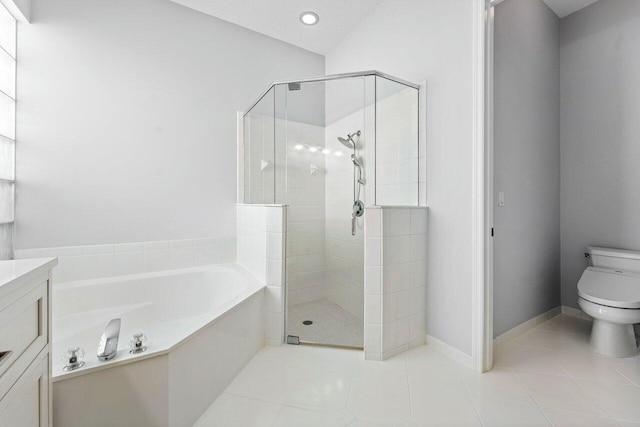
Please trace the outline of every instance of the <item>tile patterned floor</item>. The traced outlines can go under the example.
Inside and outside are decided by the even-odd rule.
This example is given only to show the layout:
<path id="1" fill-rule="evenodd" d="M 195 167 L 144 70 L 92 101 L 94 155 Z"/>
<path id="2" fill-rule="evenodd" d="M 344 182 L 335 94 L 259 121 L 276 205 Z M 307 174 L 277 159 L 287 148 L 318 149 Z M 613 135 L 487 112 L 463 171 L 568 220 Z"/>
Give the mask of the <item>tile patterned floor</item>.
<path id="1" fill-rule="evenodd" d="M 362 347 L 364 334 L 363 327 L 363 321 L 336 304 L 324 299 L 294 305 L 289 307 L 288 316 L 288 334 L 299 336 L 302 341 L 324 343 L 334 345 Z M 303 325 L 304 320 L 313 320 L 313 325 Z"/>
<path id="2" fill-rule="evenodd" d="M 640 426 L 640 357 L 621 360 L 598 356 L 590 351 L 588 345 L 589 324 L 577 318 L 558 316 L 496 349 L 495 368 L 488 374 L 479 374 L 453 361 L 428 346 L 421 346 L 385 362 L 363 361 L 362 352 L 300 346 L 267 347 L 261 351 L 196 423 L 196 427 L 223 426 L 555 426 Z"/>

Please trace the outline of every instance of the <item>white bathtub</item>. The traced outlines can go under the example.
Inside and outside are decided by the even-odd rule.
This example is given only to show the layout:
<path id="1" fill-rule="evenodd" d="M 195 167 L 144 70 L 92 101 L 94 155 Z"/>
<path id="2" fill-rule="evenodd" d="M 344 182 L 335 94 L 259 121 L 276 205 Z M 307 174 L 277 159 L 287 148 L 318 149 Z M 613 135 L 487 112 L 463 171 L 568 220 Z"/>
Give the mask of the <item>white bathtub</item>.
<path id="1" fill-rule="evenodd" d="M 54 408 L 54 424 L 67 426 L 82 425 L 161 425 L 174 426 L 191 425 L 231 380 L 264 344 L 264 286 L 235 263 L 89 280 L 54 284 L 52 301 Z M 114 318 L 122 319 L 117 357 L 107 362 L 97 361 L 96 352 L 100 337 L 107 323 Z M 67 349 L 80 345 L 85 351 L 85 366 L 73 372 L 64 372 L 62 358 Z M 129 354 L 129 340 L 136 331 L 148 336 L 148 351 L 135 355 Z M 104 418 L 103 424 L 97 422 Z"/>

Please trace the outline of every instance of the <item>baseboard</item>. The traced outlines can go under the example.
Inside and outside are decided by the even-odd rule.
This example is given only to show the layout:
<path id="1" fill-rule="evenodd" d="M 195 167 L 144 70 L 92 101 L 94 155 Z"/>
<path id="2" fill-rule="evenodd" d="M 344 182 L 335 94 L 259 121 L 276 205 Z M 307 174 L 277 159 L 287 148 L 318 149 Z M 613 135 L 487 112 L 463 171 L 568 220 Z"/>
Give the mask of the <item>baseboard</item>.
<path id="1" fill-rule="evenodd" d="M 523 334 L 538 325 L 558 315 L 562 312 L 564 307 L 559 306 L 550 310 L 524 322 L 502 334 L 494 339 L 494 346 L 499 346 Z"/>
<path id="2" fill-rule="evenodd" d="M 367 360 L 387 360 L 397 355 L 405 352 L 418 346 L 425 344 L 425 338 L 421 338 L 410 342 L 388 351 L 382 353 L 380 358 L 376 358 L 376 356 L 372 356 L 372 358 Z"/>
<path id="3" fill-rule="evenodd" d="M 563 314 L 574 317 L 589 321 L 592 321 L 592 318 L 581 310 L 573 307 L 566 306 L 562 306 L 561 308 L 562 314 Z"/>
<path id="4" fill-rule="evenodd" d="M 446 355 L 456 361 L 472 369 L 474 368 L 473 360 L 472 356 L 434 337 L 427 334 L 426 337 L 426 344 L 432 347 L 438 351 Z"/>

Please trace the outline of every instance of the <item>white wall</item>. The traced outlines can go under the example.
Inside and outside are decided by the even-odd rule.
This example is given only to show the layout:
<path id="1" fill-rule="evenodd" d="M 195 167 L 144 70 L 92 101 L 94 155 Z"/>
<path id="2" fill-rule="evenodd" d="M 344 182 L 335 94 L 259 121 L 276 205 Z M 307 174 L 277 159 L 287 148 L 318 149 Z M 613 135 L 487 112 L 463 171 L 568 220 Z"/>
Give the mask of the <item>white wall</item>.
<path id="1" fill-rule="evenodd" d="M 427 203 L 429 207 L 427 317 L 427 333 L 469 354 L 472 346 L 472 305 L 472 218 L 473 50 L 473 2 L 468 0 L 388 0 L 360 24 L 334 49 L 326 57 L 326 74 L 341 72 L 375 69 L 415 82 L 427 80 Z"/>
<path id="2" fill-rule="evenodd" d="M 540 0 L 506 0 L 495 7 L 494 60 L 494 229 L 494 337 L 499 335 L 536 316 L 560 305 L 560 23 L 560 19 Z M 505 207 L 498 207 L 498 192 L 505 192 Z"/>
<path id="3" fill-rule="evenodd" d="M 563 19 L 561 26 L 561 96 L 562 238 L 562 305 L 577 307 L 577 283 L 587 263 L 582 254 L 588 244 L 640 250 L 640 192 L 637 187 L 640 180 L 640 84 L 640 56 L 637 51 L 640 44 L 640 2 L 633 0 L 609 0 L 595 3 Z"/>
<path id="4" fill-rule="evenodd" d="M 17 188 L 15 245 L 17 249 L 209 237 L 232 236 L 235 232 L 236 170 L 236 111 L 246 109 L 271 81 L 302 75 L 319 75 L 325 70 L 323 57 L 169 2 L 157 0 L 109 1 L 36 0 L 32 6 L 32 24 L 19 26 Z"/>

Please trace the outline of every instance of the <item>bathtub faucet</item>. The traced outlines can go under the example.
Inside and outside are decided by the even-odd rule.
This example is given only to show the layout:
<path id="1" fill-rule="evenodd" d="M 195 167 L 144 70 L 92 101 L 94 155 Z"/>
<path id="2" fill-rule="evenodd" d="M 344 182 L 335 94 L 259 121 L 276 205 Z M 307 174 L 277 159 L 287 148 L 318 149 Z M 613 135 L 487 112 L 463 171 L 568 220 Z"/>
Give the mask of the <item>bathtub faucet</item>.
<path id="1" fill-rule="evenodd" d="M 108 361 L 116 356 L 121 323 L 121 319 L 117 318 L 110 321 L 107 325 L 100 340 L 97 352 L 97 356 L 100 361 Z"/>

